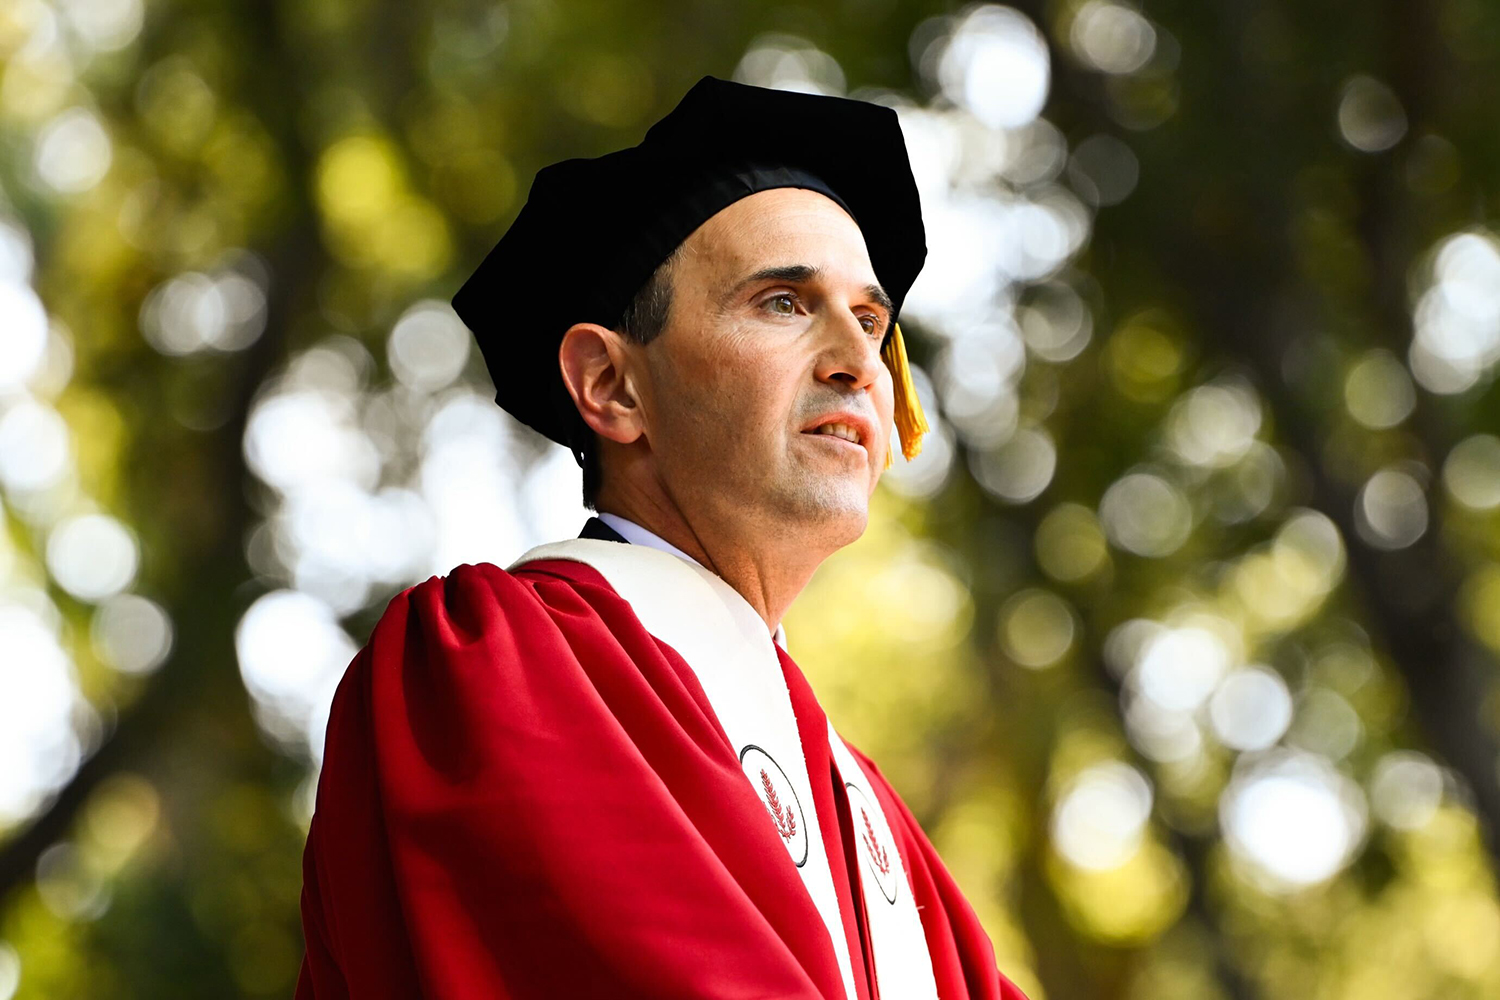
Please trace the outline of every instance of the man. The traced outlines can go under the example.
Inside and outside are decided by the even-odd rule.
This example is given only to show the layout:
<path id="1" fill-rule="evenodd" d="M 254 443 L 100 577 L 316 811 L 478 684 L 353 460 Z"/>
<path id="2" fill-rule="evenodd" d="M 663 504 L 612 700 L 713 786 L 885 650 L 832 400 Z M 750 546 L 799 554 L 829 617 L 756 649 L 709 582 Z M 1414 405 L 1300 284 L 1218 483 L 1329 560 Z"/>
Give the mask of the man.
<path id="1" fill-rule="evenodd" d="M 997 970 L 989 941 L 922 831 L 873 763 L 837 736 L 786 649 L 780 618 L 820 562 L 864 531 L 869 498 L 888 462 L 893 419 L 909 458 L 924 428 L 895 319 L 926 254 L 919 205 L 895 112 L 869 103 L 751 88 L 706 77 L 634 148 L 541 170 L 515 223 L 453 300 L 483 349 L 502 407 L 574 452 L 584 467 L 585 500 L 598 511 L 579 538 L 534 549 L 507 569 L 467 564 L 395 597 L 341 683 L 330 715 L 323 771 L 305 857 L 304 923 L 308 945 L 297 997 L 1001 998 L 1022 996 Z"/>

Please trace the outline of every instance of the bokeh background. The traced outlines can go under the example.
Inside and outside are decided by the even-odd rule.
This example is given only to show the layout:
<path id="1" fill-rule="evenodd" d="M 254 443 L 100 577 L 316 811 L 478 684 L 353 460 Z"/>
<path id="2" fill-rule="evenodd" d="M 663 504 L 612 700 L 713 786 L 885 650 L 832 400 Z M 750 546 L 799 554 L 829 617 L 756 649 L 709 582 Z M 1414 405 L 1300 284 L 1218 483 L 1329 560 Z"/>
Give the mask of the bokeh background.
<path id="1" fill-rule="evenodd" d="M 934 431 L 920 457 L 885 476 L 866 537 L 825 563 L 787 619 L 790 644 L 837 726 L 879 761 L 923 822 L 986 923 L 1003 969 L 1037 1000 L 1500 997 L 1500 914 L 1494 876 L 1500 834 L 1500 253 L 1500 8 L 1484 1 L 1056 0 L 957 7 L 918 0 L 636 0 L 0 0 L 0 998 L 289 997 L 302 953 L 299 866 L 332 686 L 395 592 L 465 561 L 507 563 L 531 544 L 575 534 L 583 520 L 575 463 L 496 409 L 482 361 L 445 301 L 508 225 L 540 165 L 631 144 L 703 74 L 878 101 L 898 109 L 923 198 L 930 257 L 902 316 Z M 797 122 L 763 122 L 786 140 L 796 146 Z"/>

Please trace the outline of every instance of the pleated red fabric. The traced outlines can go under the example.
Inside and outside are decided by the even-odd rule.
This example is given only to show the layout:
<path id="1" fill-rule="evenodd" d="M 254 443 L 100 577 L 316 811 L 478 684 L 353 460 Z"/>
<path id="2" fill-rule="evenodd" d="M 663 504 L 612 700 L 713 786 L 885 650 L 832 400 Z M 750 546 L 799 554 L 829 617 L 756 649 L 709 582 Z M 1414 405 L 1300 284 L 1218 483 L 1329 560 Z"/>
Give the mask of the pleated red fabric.
<path id="1" fill-rule="evenodd" d="M 407 998 L 843 998 L 845 993 L 828 932 L 691 669 L 674 650 L 647 634 L 629 607 L 595 571 L 577 562 L 532 562 L 513 574 L 489 564 L 465 565 L 394 597 L 336 689 L 315 808 L 304 856 L 303 923 L 307 943 L 296 1000 Z M 868 758 L 854 751 L 895 832 L 921 914 L 941 998 L 1024 998 L 996 969 L 989 940 L 915 821 Z M 780 654 L 815 788 L 814 796 L 845 919 L 861 1000 L 879 997 L 865 978 L 857 871 L 847 864 L 823 714 L 795 663 Z"/>

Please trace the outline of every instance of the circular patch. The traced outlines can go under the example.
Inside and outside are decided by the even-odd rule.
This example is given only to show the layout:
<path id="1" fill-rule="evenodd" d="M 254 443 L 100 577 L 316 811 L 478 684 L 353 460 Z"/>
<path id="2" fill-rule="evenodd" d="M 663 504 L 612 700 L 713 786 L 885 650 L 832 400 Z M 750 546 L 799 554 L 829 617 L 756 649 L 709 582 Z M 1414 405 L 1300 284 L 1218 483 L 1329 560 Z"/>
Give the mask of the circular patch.
<path id="1" fill-rule="evenodd" d="M 809 845 L 806 819 L 796 793 L 784 771 L 766 751 L 756 745 L 747 745 L 740 753 L 742 768 L 764 805 L 776 830 L 797 867 L 802 867 L 808 859 Z"/>
<path id="2" fill-rule="evenodd" d="M 875 807 L 862 789 L 851 783 L 845 782 L 857 841 L 867 866 L 888 903 L 895 904 L 901 879 L 899 860 L 892 836 L 881 812 Z"/>

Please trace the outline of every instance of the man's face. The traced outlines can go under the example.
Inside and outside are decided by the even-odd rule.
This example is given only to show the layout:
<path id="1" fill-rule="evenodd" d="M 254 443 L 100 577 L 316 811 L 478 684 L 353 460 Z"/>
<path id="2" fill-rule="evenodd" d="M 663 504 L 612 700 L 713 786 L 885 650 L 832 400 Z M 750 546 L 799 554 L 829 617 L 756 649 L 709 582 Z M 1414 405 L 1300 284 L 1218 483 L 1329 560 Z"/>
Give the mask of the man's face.
<path id="1" fill-rule="evenodd" d="M 878 352 L 890 319 L 885 293 L 879 288 L 861 231 L 851 217 L 831 199 L 805 188 L 776 188 L 742 198 L 708 219 L 687 240 L 673 274 L 670 318 L 664 331 L 644 351 L 648 381 L 640 387 L 648 440 L 661 484 L 690 522 L 706 517 L 782 537 L 799 534 L 836 548 L 858 537 L 866 523 L 869 499 L 884 467 L 893 412 L 893 381 Z M 858 444 L 814 428 L 836 421 L 858 429 Z"/>

